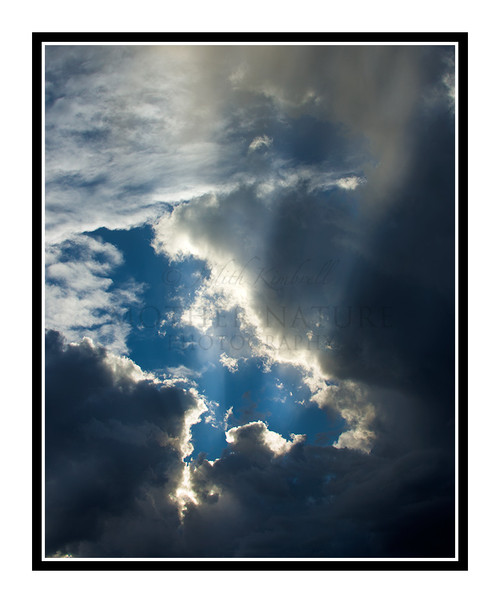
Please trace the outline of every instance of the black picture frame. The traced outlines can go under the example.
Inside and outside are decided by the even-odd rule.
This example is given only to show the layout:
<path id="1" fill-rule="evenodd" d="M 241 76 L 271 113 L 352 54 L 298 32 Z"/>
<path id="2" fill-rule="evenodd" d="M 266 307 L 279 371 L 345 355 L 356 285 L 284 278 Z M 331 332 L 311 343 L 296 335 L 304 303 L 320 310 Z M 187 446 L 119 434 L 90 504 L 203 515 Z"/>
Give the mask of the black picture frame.
<path id="1" fill-rule="evenodd" d="M 33 368 L 32 404 L 33 408 L 33 518 L 32 571 L 84 571 L 88 570 L 155 571 L 233 570 L 268 571 L 386 571 L 402 570 L 435 571 L 468 570 L 467 473 L 468 446 L 467 433 L 468 415 L 467 392 L 468 387 L 467 294 L 468 282 L 467 269 L 468 187 L 467 115 L 468 37 L 466 32 L 376 33 L 134 33 L 89 33 L 33 32 L 32 37 L 33 148 Z M 43 89 L 42 57 L 44 44 L 61 42 L 78 44 L 84 42 L 100 43 L 163 42 L 236 42 L 256 42 L 320 43 L 342 43 L 347 42 L 372 43 L 427 43 L 448 42 L 457 44 L 459 85 L 458 136 L 458 226 L 454 235 L 458 238 L 458 329 L 458 427 L 456 433 L 458 440 L 458 540 L 456 544 L 458 555 L 456 560 L 351 560 L 324 560 L 318 559 L 290 561 L 277 559 L 272 561 L 236 560 L 173 560 L 167 559 L 149 560 L 93 560 L 47 561 L 42 555 L 42 406 L 43 402 L 42 379 L 44 368 L 42 364 L 43 328 L 42 305 L 43 288 L 42 273 L 43 254 L 42 243 L 43 208 L 42 201 L 43 180 L 42 117 Z"/>

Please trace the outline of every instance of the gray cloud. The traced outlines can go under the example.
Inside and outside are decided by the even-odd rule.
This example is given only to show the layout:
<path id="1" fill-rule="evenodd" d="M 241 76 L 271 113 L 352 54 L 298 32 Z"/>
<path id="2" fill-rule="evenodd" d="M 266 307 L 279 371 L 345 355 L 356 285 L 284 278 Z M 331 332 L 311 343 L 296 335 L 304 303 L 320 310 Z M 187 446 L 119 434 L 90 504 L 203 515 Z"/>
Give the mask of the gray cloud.
<path id="1" fill-rule="evenodd" d="M 152 521 L 167 525 L 172 538 L 180 524 L 176 494 L 185 466 L 182 460 L 187 451 L 189 425 L 195 415 L 205 410 L 203 403 L 192 389 L 169 383 L 156 383 L 129 360 L 109 353 L 103 348 L 94 346 L 87 340 L 78 345 L 65 345 L 60 335 L 54 331 L 49 331 L 46 338 L 45 411 L 45 518 L 46 552 L 49 556 L 58 552 L 75 556 L 106 556 L 147 553 L 148 543 L 143 543 L 142 535 L 126 533 L 119 536 L 131 540 L 121 552 L 115 540 L 119 535 L 110 536 L 115 526 L 130 522 L 131 527 L 145 515 L 145 531 Z M 165 553 L 170 550 L 166 540 Z"/>
<path id="2" fill-rule="evenodd" d="M 200 459 L 193 470 L 193 484 L 204 504 L 190 507 L 186 518 L 185 533 L 194 554 L 205 554 L 204 546 L 197 537 L 200 532 L 211 544 L 211 551 L 224 556 L 259 557 L 338 557 L 442 556 L 453 555 L 453 516 L 452 473 L 446 457 L 431 449 L 405 454 L 395 460 L 374 454 L 368 456 L 352 451 L 296 443 L 286 454 L 275 456 L 266 445 L 262 435 L 264 428 L 255 424 L 241 429 L 240 436 L 228 448 L 219 460 L 213 463 Z M 225 528 L 221 528 L 221 520 L 225 515 Z"/>

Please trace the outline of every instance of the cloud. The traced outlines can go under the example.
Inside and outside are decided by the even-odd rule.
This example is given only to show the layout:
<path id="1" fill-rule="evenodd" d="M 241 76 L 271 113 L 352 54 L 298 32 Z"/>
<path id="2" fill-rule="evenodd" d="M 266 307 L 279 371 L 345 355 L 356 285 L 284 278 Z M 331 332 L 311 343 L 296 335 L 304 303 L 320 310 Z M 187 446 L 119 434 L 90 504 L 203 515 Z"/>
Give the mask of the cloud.
<path id="1" fill-rule="evenodd" d="M 348 268 L 353 251 L 347 246 L 347 233 L 358 226 L 334 193 L 327 199 L 312 193 L 305 184 L 299 189 L 283 185 L 268 196 L 258 192 L 258 186 L 243 187 L 229 194 L 197 198 L 176 207 L 155 224 L 155 249 L 176 261 L 191 255 L 206 262 L 206 276 L 186 305 L 182 318 L 184 324 L 196 327 L 206 337 L 220 342 L 218 358 L 225 366 L 236 367 L 238 360 L 260 356 L 267 363 L 289 364 L 303 371 L 305 383 L 311 384 L 312 400 L 319 403 L 318 391 L 327 388 L 326 380 L 338 378 L 334 370 L 326 372 L 321 367 L 321 356 L 331 354 L 326 345 L 332 337 L 319 341 L 320 334 L 329 332 L 330 320 L 320 315 L 319 309 L 342 301 L 344 274 L 343 261 Z M 368 425 L 374 410 L 366 403 L 342 395 L 348 391 L 346 387 L 337 388 L 335 399 L 323 396 L 321 405 L 329 404 L 346 419 L 351 429 L 350 435 L 340 440 L 340 445 L 348 445 L 367 450 L 373 434 Z M 346 412 L 350 404 L 355 404 L 356 412 Z M 312 211 L 308 214 L 303 211 L 306 202 Z M 237 311 L 237 321 L 232 320 L 230 314 Z M 300 249 L 294 248 L 295 241 L 300 241 Z M 326 253 L 324 243 L 327 239 L 329 243 Z M 332 296 L 332 283 L 336 286 Z"/>
<path id="2" fill-rule="evenodd" d="M 230 444 L 232 449 L 246 449 L 245 443 L 249 441 L 254 444 L 256 440 L 261 442 L 275 455 L 282 455 L 290 451 L 292 446 L 304 440 L 304 436 L 300 435 L 292 434 L 292 440 L 288 441 L 279 434 L 268 429 L 267 425 L 261 421 L 254 421 L 238 427 L 233 427 L 226 432 L 226 441 Z"/>
<path id="3" fill-rule="evenodd" d="M 302 439 L 275 453 L 266 440 L 267 427 L 262 423 L 256 422 L 230 431 L 234 436 L 229 447 L 216 462 L 200 458 L 191 468 L 193 485 L 202 504 L 190 507 L 186 515 L 185 536 L 193 553 L 203 555 L 206 548 L 197 536 L 201 534 L 216 555 L 243 557 L 362 557 L 447 556 L 453 554 L 453 498 L 450 488 L 450 467 L 445 459 L 428 450 L 405 455 L 396 460 L 328 447 L 309 446 Z"/>
<path id="4" fill-rule="evenodd" d="M 226 367 L 229 371 L 235 373 L 238 369 L 238 359 L 234 358 L 231 358 L 224 353 L 223 353 L 219 356 L 219 360 L 222 365 Z"/>
<path id="5" fill-rule="evenodd" d="M 210 142 L 210 136 L 219 124 L 205 119 L 194 109 L 191 85 L 184 73 L 185 60 L 175 47 L 168 52 L 173 61 L 163 61 L 159 49 L 115 47 L 61 47 L 49 46 L 46 51 L 46 224 L 48 241 L 57 242 L 76 232 L 91 231 L 99 227 L 126 228 L 140 225 L 158 215 L 164 208 L 161 202 L 166 196 L 170 201 L 192 195 L 201 186 L 203 191 L 215 183 L 209 172 L 215 167 L 211 157 L 217 157 L 217 145 Z M 185 178 L 193 168 L 200 178 L 194 182 Z"/>
<path id="6" fill-rule="evenodd" d="M 190 429 L 206 409 L 203 398 L 191 387 L 167 385 L 150 377 L 129 359 L 118 357 L 87 339 L 78 344 L 67 345 L 56 331 L 48 331 L 45 346 L 46 369 L 45 384 L 45 478 L 45 526 L 47 555 L 62 555 L 85 556 L 87 549 L 92 548 L 92 557 L 99 550 L 105 555 L 125 555 L 127 548 L 118 553 L 105 542 L 108 522 L 117 522 L 130 513 L 138 523 L 143 513 L 148 512 L 151 520 L 158 514 L 155 510 L 156 498 L 161 502 L 161 521 L 167 522 L 172 537 L 179 524 L 178 511 L 182 504 L 176 491 L 185 483 L 183 459 L 192 451 Z M 141 545 L 131 541 L 129 550 Z"/>
<path id="7" fill-rule="evenodd" d="M 265 135 L 261 135 L 263 136 L 258 136 L 253 139 L 249 146 L 249 151 L 252 152 L 264 148 L 268 148 L 272 145 L 273 139 Z"/>
<path id="8" fill-rule="evenodd" d="M 328 124 L 344 124 L 344 139 L 358 139 L 357 150 L 349 149 L 350 166 L 366 171 L 377 186 L 379 204 L 409 163 L 411 150 L 404 141 L 423 91 L 451 78 L 450 48 L 374 46 L 367 53 L 365 47 L 289 47 L 271 46 L 235 47 L 159 46 L 114 47 L 110 46 L 47 46 L 46 51 L 46 110 L 46 235 L 49 242 L 59 242 L 69 236 L 101 227 L 130 228 L 155 219 L 165 210 L 164 202 L 175 203 L 211 192 L 227 192 L 243 181 L 252 181 L 257 171 L 274 179 L 278 166 L 289 160 L 286 154 L 306 147 L 307 140 L 295 141 L 289 137 L 302 116 L 310 117 L 326 131 Z M 255 150 L 266 148 L 271 152 L 271 141 L 275 157 L 261 166 Z M 321 137 L 321 128 L 309 142 L 311 154 Z M 262 133 L 266 123 L 277 124 L 277 132 Z M 328 150 L 327 146 L 319 161 L 329 162 Z M 345 163 L 346 154 L 339 154 L 335 163 Z"/>
<path id="9" fill-rule="evenodd" d="M 360 135 L 367 140 L 376 163 L 376 170 L 366 166 L 377 190 L 377 194 L 370 202 L 385 205 L 383 194 L 393 190 L 410 165 L 413 156 L 407 142 L 408 128 L 422 98 L 422 91 L 432 89 L 444 74 L 451 71 L 450 61 L 451 47 L 372 46 L 369 52 L 362 46 L 312 47 L 275 47 L 270 51 L 265 47 L 255 47 L 245 53 L 244 68 L 239 70 L 235 85 L 239 89 L 261 94 L 273 100 L 283 112 L 294 116 L 307 113 L 331 122 L 345 124 L 352 135 Z"/>
<path id="10" fill-rule="evenodd" d="M 365 181 L 364 179 L 354 176 L 349 176 L 351 177 L 346 177 L 338 179 L 335 183 L 338 187 L 343 189 L 350 190 L 355 190 L 359 185 L 364 183 Z"/>
<path id="11" fill-rule="evenodd" d="M 125 288 L 114 287 L 112 277 L 115 269 L 123 263 L 123 257 L 116 247 L 85 235 L 77 235 L 60 244 L 48 245 L 46 250 L 45 285 L 45 328 L 60 330 L 70 341 L 79 341 L 83 336 L 92 337 L 119 354 L 127 351 L 126 338 L 131 329 L 124 317 L 128 308 L 139 300 L 143 286 L 130 280 Z"/>

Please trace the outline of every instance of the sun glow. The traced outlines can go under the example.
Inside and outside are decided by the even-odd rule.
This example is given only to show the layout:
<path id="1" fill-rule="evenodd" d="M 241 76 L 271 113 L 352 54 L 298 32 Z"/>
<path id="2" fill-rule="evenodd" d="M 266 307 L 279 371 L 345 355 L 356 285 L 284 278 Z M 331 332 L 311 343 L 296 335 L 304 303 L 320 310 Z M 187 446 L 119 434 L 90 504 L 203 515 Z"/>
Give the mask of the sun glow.
<path id="1" fill-rule="evenodd" d="M 188 462 L 184 465 L 182 478 L 179 486 L 175 492 L 175 495 L 171 497 L 177 504 L 179 509 L 179 514 L 181 521 L 182 521 L 190 504 L 198 505 L 199 502 L 193 489 L 192 490 L 191 476 Z"/>

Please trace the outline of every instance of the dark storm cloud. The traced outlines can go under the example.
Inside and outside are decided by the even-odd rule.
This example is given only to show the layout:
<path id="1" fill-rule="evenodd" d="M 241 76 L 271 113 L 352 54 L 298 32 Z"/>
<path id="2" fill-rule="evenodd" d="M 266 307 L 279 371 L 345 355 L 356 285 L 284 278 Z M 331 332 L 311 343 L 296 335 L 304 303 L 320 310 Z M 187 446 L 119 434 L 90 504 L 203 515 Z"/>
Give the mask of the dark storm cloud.
<path id="1" fill-rule="evenodd" d="M 388 328 L 380 328 L 380 322 L 360 328 L 353 321 L 349 328 L 335 328 L 331 335 L 338 344 L 339 353 L 321 356 L 323 368 L 341 378 L 355 379 L 369 385 L 390 388 L 408 396 L 405 406 L 410 415 L 420 413 L 420 434 L 444 449 L 453 444 L 455 401 L 455 277 L 455 258 L 454 207 L 455 187 L 454 156 L 454 124 L 445 106 L 431 111 L 426 110 L 415 116 L 408 140 L 414 158 L 406 176 L 388 197 L 388 208 L 378 221 L 367 217 L 361 254 L 356 258 L 344 287 L 342 305 L 351 307 L 388 308 Z M 378 415 L 386 416 L 397 411 L 400 433 L 406 427 L 409 433 L 418 429 L 405 420 L 402 411 L 384 408 L 384 403 L 378 395 Z M 369 189 L 360 192 L 369 196 Z"/>
<path id="2" fill-rule="evenodd" d="M 155 495 L 162 501 L 162 521 L 169 523 L 174 531 L 178 523 L 177 508 L 173 503 L 168 504 L 168 495 L 176 489 L 183 466 L 181 448 L 186 412 L 197 407 L 197 400 L 189 393 L 174 387 L 161 387 L 147 380 L 135 380 L 131 364 L 113 366 L 109 361 L 117 358 L 85 341 L 79 345 L 67 346 L 55 331 L 48 331 L 46 339 L 46 386 L 45 399 L 46 551 L 49 556 L 59 551 L 79 555 L 88 548 L 93 554 L 123 554 L 111 543 L 106 543 L 106 532 L 125 515 L 145 516 L 146 522 L 151 514 Z M 143 546 L 141 534 L 127 533 L 130 541 L 125 550 L 138 551 Z"/>
<path id="3" fill-rule="evenodd" d="M 205 504 L 189 507 L 184 528 L 188 545 L 195 555 L 207 555 L 206 542 L 211 543 L 208 554 L 248 557 L 355 557 L 454 556 L 453 481 L 448 461 L 439 451 L 428 449 L 391 458 L 374 454 L 367 456 L 359 452 L 295 443 L 286 454 L 276 455 L 266 444 L 262 434 L 267 430 L 261 422 L 241 427 L 236 439 L 214 464 L 200 458 L 193 470 L 194 484 Z"/>

